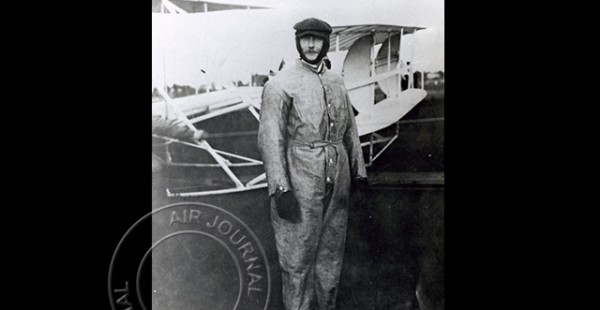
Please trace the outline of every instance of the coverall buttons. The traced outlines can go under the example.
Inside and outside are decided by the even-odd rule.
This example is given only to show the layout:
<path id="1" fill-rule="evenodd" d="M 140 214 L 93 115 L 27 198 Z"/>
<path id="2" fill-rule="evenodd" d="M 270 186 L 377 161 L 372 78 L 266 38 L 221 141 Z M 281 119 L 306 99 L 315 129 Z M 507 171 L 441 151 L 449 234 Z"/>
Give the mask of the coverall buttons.
<path id="1" fill-rule="evenodd" d="M 334 125 L 334 123 L 332 121 L 330 124 L 330 127 L 333 127 Z"/>
<path id="2" fill-rule="evenodd" d="M 326 180 L 327 182 L 331 182 L 331 178 L 329 177 L 327 177 Z"/>

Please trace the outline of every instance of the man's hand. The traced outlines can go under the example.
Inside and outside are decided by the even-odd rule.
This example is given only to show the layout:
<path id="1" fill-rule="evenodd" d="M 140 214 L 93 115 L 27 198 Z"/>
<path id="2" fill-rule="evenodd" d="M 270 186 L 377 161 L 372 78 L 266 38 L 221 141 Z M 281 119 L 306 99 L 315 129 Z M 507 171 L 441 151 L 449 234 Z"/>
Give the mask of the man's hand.
<path id="1" fill-rule="evenodd" d="M 363 177 L 361 178 L 357 178 L 354 180 L 353 181 L 352 188 L 353 186 L 353 191 L 361 191 L 366 192 L 370 191 L 370 185 L 367 178 Z"/>
<path id="2" fill-rule="evenodd" d="M 369 183 L 367 178 L 358 178 L 353 180 L 352 185 L 352 192 L 354 197 L 359 204 L 367 203 L 372 194 L 371 187 Z"/>
<path id="3" fill-rule="evenodd" d="M 279 217 L 293 223 L 299 223 L 302 221 L 300 211 L 300 207 L 296 198 L 293 192 L 289 191 L 283 192 L 277 192 L 274 196 L 275 204 Z"/>
<path id="4" fill-rule="evenodd" d="M 197 130 L 194 132 L 193 139 L 199 141 L 208 138 L 208 136 L 209 136 L 207 132 L 203 130 Z"/>

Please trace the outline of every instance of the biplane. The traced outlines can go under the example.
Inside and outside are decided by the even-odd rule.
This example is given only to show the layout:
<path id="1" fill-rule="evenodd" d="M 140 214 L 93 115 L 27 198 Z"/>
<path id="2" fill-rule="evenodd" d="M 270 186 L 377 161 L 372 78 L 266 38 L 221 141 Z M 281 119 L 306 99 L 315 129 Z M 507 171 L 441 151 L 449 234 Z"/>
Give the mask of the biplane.
<path id="1" fill-rule="evenodd" d="M 152 103 L 152 113 L 177 118 L 190 127 L 206 130 L 210 133 L 209 139 L 193 143 L 154 134 L 153 151 L 163 159 L 170 180 L 166 190 L 169 197 L 186 197 L 224 194 L 252 190 L 267 187 L 266 179 L 256 144 L 261 104 L 262 86 L 248 86 L 236 87 L 230 86 L 225 89 L 177 98 L 173 98 L 163 90 L 159 90 L 162 99 Z M 338 25 L 332 24 L 333 31 L 331 36 L 329 58 L 337 60 L 338 66 L 331 69 L 339 70 L 344 79 L 353 106 L 367 166 L 373 165 L 376 159 L 398 138 L 399 120 L 427 96 L 427 92 L 423 88 L 423 73 L 416 81 L 410 63 L 410 58 L 401 55 L 406 36 L 426 28 L 421 27 L 384 24 L 364 24 Z"/>

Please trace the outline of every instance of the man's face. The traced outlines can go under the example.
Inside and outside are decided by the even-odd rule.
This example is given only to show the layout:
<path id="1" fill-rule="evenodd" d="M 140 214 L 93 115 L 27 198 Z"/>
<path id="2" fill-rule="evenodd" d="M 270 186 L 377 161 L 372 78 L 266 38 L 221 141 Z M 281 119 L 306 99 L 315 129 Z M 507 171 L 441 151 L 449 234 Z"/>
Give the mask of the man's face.
<path id="1" fill-rule="evenodd" d="M 302 36 L 299 40 L 302 51 L 307 59 L 310 61 L 314 61 L 318 56 L 322 49 L 324 42 L 322 38 L 311 35 L 305 35 L 307 36 Z"/>

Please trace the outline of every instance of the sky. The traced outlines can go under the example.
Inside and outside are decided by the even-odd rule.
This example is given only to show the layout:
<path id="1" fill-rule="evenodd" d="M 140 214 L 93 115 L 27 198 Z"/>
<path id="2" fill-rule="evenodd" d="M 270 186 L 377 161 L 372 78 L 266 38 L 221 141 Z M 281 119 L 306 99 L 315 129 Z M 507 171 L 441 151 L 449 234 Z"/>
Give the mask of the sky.
<path id="1" fill-rule="evenodd" d="M 444 71 L 444 0 L 373 0 L 369 1 L 355 0 L 346 1 L 330 0 L 253 0 L 227 0 L 227 2 L 249 4 L 254 3 L 273 6 L 273 9 L 257 10 L 232 10 L 190 14 L 168 14 L 152 13 L 152 87 L 175 84 L 188 85 L 196 88 L 200 85 L 213 82 L 218 85 L 231 85 L 231 81 L 249 82 L 252 74 L 266 74 L 271 70 L 276 71 L 282 60 L 288 62 L 299 57 L 295 47 L 293 24 L 305 18 L 314 17 L 322 19 L 334 26 L 358 24 L 385 24 L 427 27 L 413 35 L 406 36 L 409 50 L 401 51 L 401 55 L 414 55 L 413 62 L 415 70 L 432 71 Z"/>

